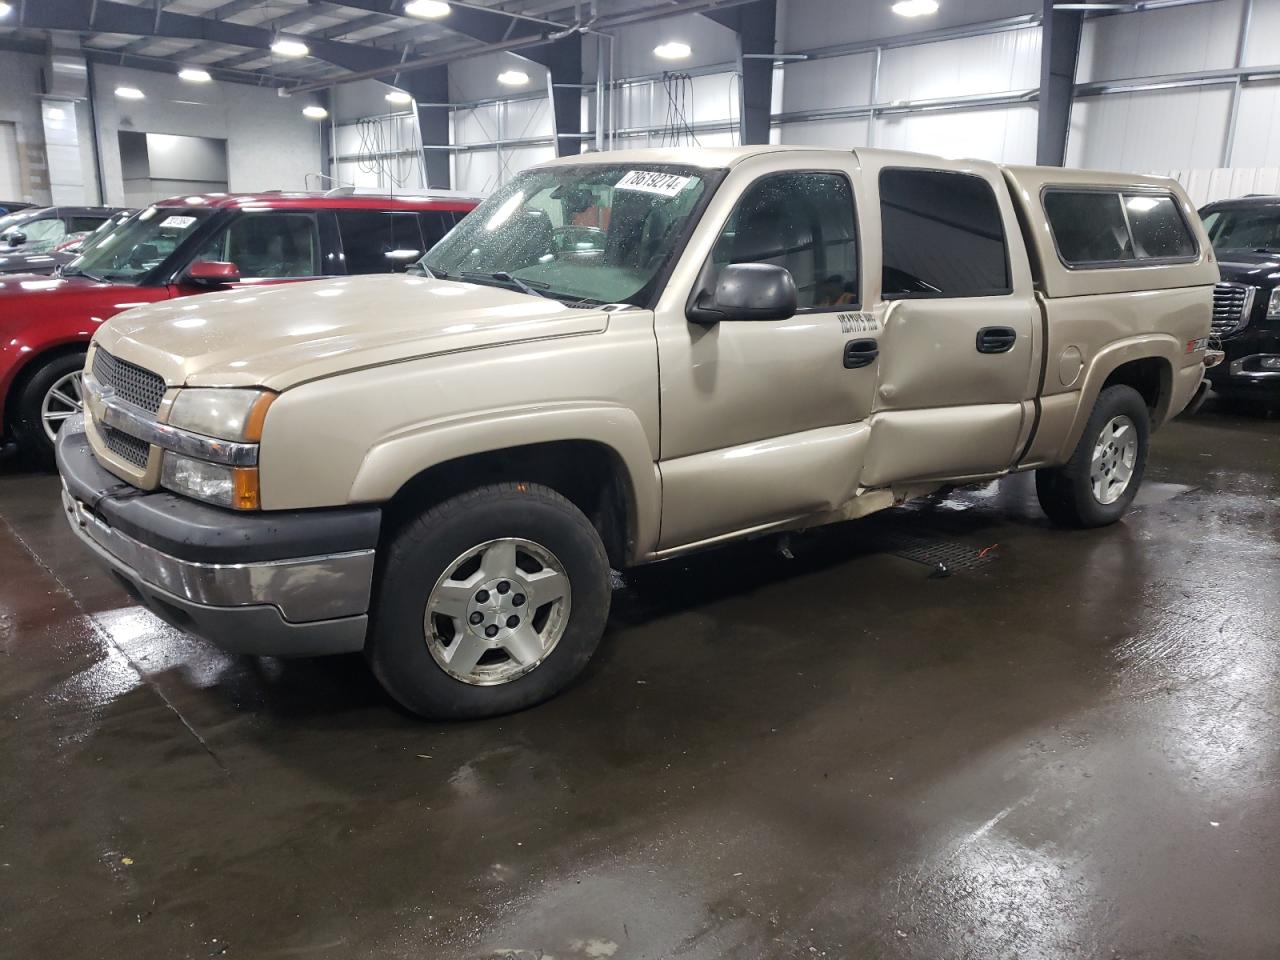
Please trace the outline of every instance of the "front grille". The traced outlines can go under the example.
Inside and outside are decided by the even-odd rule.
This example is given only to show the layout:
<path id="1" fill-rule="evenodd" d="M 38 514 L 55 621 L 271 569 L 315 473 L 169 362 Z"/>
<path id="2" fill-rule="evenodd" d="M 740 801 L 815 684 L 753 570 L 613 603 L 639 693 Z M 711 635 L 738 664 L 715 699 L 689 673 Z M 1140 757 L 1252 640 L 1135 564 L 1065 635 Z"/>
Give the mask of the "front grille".
<path id="1" fill-rule="evenodd" d="M 113 388 L 117 398 L 153 414 L 159 410 L 166 389 L 163 377 L 136 365 L 117 358 L 99 348 L 95 353 L 92 369 L 93 377 L 105 387 Z"/>
<path id="2" fill-rule="evenodd" d="M 1229 336 L 1239 332 L 1247 326 L 1257 288 L 1249 285 L 1222 281 L 1215 286 L 1211 329 L 1214 336 L 1219 337 Z"/>
<path id="3" fill-rule="evenodd" d="M 147 466 L 150 444 L 134 436 L 104 425 L 100 427 L 106 447 L 117 456 L 136 467 L 143 468 Z"/>

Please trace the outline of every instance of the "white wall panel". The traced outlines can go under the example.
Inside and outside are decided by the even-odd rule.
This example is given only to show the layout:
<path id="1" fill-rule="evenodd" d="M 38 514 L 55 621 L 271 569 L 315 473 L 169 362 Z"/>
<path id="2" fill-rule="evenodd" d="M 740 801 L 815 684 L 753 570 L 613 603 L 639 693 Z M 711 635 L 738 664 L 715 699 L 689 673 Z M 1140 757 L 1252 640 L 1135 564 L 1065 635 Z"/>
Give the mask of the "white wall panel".
<path id="1" fill-rule="evenodd" d="M 734 32 L 698 14 L 671 17 L 616 30 L 614 78 L 643 76 L 737 62 L 737 40 Z M 691 46 L 691 57 L 680 61 L 661 60 L 653 54 L 654 47 L 669 41 L 681 41 Z M 588 41 L 584 45 L 584 73 L 591 78 L 595 77 L 595 43 Z"/>
<path id="2" fill-rule="evenodd" d="M 905 18 L 892 13 L 890 0 L 871 2 L 864 0 L 785 0 L 781 29 L 785 51 L 814 49 L 966 24 L 996 20 L 1040 12 L 1042 5 L 1038 0 L 954 0 L 943 2 L 937 14 L 923 20 Z"/>
<path id="3" fill-rule="evenodd" d="M 834 57 L 805 62 L 789 62 L 782 68 L 784 82 L 782 100 L 782 113 L 870 103 L 874 58 L 874 54 L 860 54 L 846 57 Z"/>
<path id="4" fill-rule="evenodd" d="M 1037 115 L 1033 105 L 1020 105 L 1015 107 L 889 115 L 876 119 L 875 146 L 935 154 L 957 158 L 971 158 L 1012 163 L 1034 163 Z"/>
<path id="5" fill-rule="evenodd" d="M 776 142 L 789 145 L 819 146 L 849 149 L 867 145 L 867 120 L 863 118 L 846 118 L 841 119 L 784 124 L 777 128 L 778 138 Z"/>
<path id="6" fill-rule="evenodd" d="M 1086 20 L 1082 32 L 1077 78 L 1081 82 L 1139 77 L 1232 67 L 1238 42 L 1243 0 L 1218 0 L 1210 2 Z M 1258 7 L 1270 6 L 1275 0 L 1258 0 Z"/>
<path id="7" fill-rule="evenodd" d="M 1216 200 L 1240 197 L 1250 194 L 1280 194 L 1280 166 L 1253 168 L 1180 169 L 1150 171 L 1157 175 L 1168 176 L 1179 181 L 1187 191 L 1194 204 L 1200 206 Z"/>
<path id="8" fill-rule="evenodd" d="M 1029 89 L 1039 86 L 1040 46 L 1040 30 L 1036 27 L 928 44 L 888 49 L 883 52 L 879 97 L 881 102 L 922 100 Z"/>
<path id="9" fill-rule="evenodd" d="M 1125 93 L 1078 99 L 1074 105 L 1068 145 L 1068 165 L 1139 173 L 1155 169 L 1215 167 L 1220 163 L 1229 106 L 1230 89 L 1226 87 L 1197 87 Z"/>
<path id="10" fill-rule="evenodd" d="M 1280 165 L 1280 81 L 1269 80 L 1246 83 L 1242 88 L 1232 161 L 1233 165 L 1243 167 L 1263 167 Z"/>

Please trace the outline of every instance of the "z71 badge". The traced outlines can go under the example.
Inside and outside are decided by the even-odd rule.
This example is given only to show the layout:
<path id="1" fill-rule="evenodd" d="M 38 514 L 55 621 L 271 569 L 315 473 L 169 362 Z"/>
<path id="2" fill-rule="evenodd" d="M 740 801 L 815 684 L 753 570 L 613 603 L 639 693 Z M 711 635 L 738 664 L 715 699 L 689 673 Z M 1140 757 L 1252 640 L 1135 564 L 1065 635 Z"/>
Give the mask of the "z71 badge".
<path id="1" fill-rule="evenodd" d="M 842 334 L 876 332 L 880 330 L 879 320 L 873 315 L 869 313 L 841 313 L 837 315 L 839 320 Z"/>

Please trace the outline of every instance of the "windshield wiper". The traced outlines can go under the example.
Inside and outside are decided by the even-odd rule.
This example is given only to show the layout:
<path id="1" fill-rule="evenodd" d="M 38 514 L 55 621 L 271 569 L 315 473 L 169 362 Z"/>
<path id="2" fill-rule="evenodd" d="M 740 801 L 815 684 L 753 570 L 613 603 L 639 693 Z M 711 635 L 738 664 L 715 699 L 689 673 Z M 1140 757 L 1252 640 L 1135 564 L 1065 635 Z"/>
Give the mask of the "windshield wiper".
<path id="1" fill-rule="evenodd" d="M 499 271 L 494 273 L 464 272 L 459 276 L 464 279 L 479 280 L 494 280 L 514 287 L 526 294 L 542 297 L 549 296 L 536 287 L 548 289 L 551 285 L 538 282 L 537 286 L 530 282 L 517 277 L 506 271 Z"/>
<path id="2" fill-rule="evenodd" d="M 60 276 L 65 277 L 73 277 L 80 276 L 95 282 L 105 283 L 108 282 L 105 278 L 98 276 L 78 268 L 68 269 L 63 266 Z"/>

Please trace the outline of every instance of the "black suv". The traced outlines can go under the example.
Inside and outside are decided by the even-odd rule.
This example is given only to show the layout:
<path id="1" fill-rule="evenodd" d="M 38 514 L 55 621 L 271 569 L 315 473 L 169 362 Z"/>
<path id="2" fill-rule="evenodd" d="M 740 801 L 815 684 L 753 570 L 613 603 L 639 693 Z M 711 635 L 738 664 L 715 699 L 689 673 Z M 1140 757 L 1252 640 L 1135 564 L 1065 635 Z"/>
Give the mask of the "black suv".
<path id="1" fill-rule="evenodd" d="M 1270 405 L 1280 402 L 1280 196 L 1250 196 L 1208 204 L 1199 211 L 1218 260 L 1222 280 L 1215 289 L 1212 332 L 1226 356 L 1223 362 L 1207 372 L 1216 393 L 1228 398 L 1258 398 Z"/>

